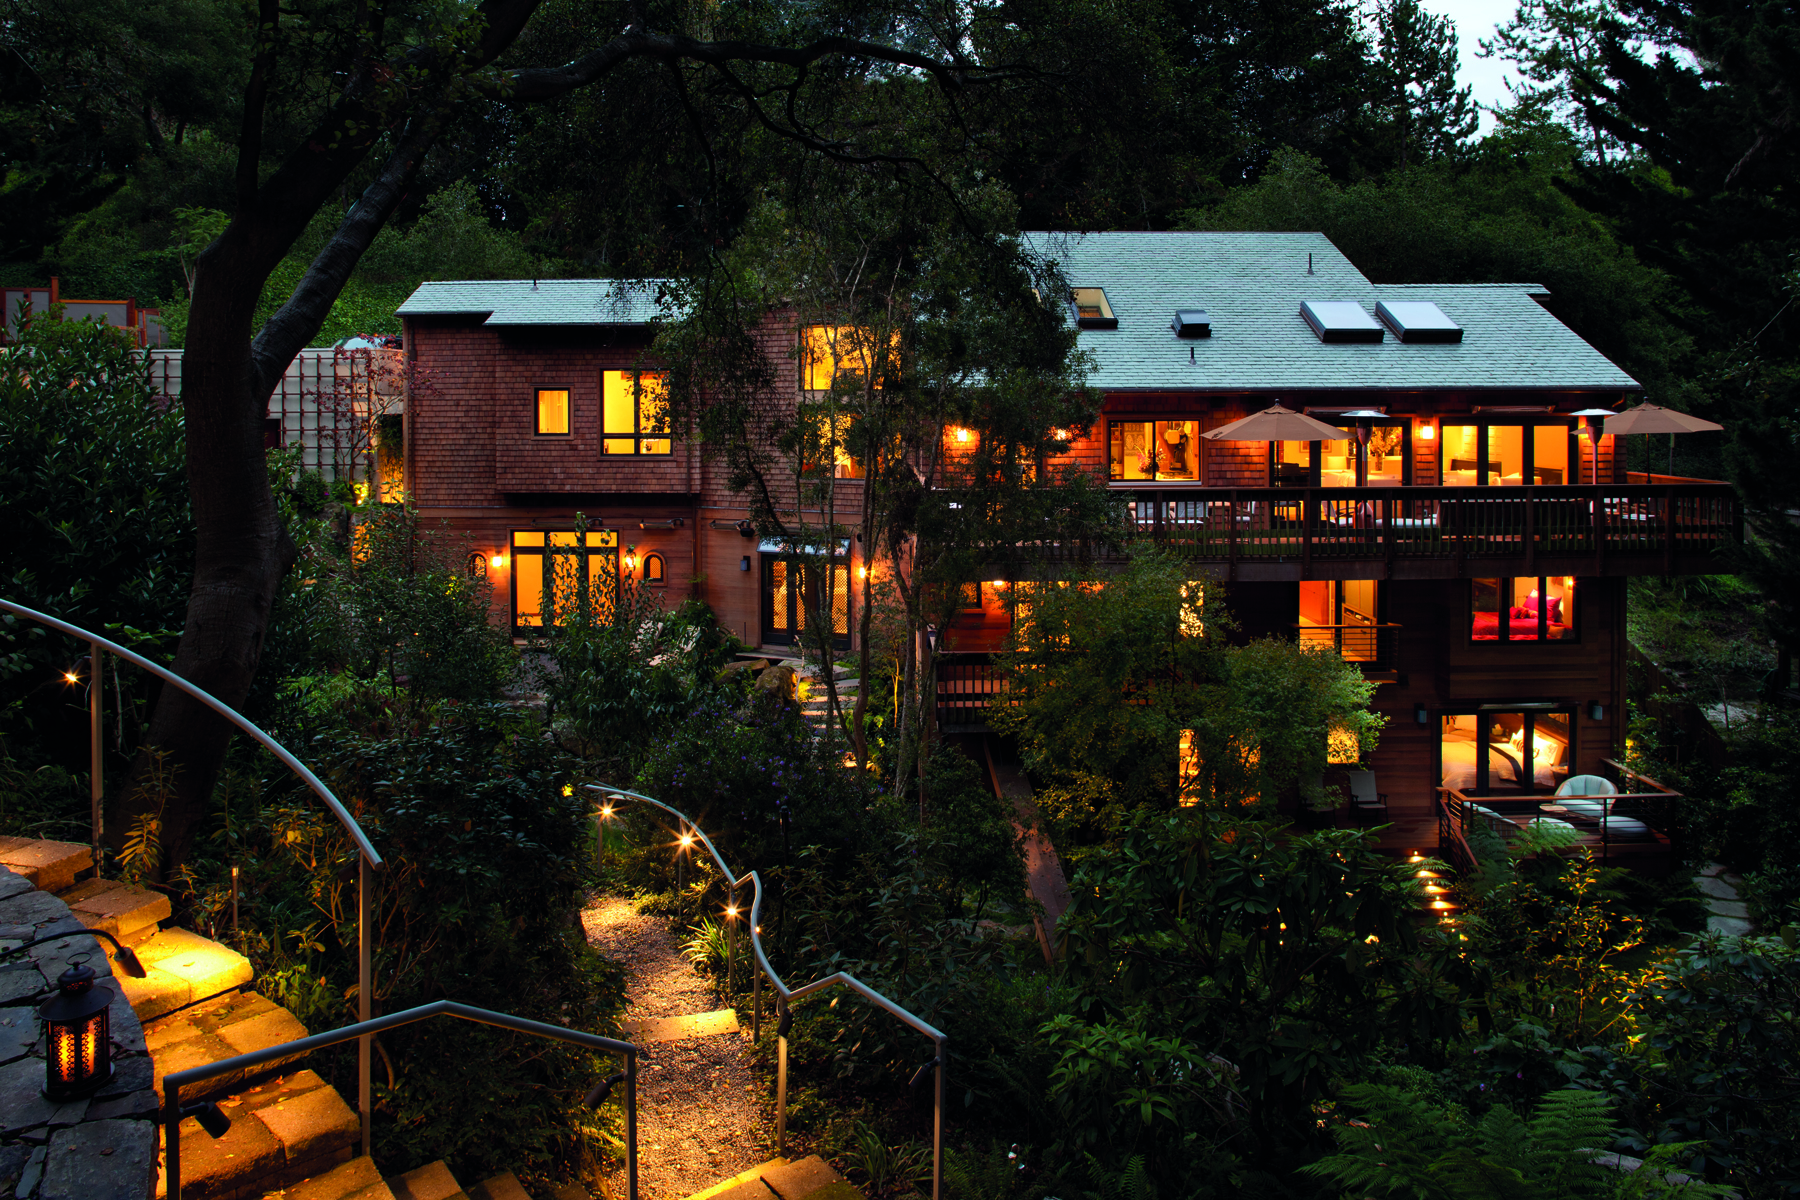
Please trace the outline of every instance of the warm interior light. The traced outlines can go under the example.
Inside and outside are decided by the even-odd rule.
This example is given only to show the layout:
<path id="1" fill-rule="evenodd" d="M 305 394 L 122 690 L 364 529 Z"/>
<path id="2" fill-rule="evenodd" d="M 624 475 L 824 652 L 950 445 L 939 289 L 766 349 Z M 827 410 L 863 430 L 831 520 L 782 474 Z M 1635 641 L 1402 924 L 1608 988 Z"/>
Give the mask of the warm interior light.
<path id="1" fill-rule="evenodd" d="M 1003 590 L 1006 586 L 1006 581 L 1002 580 L 994 580 L 990 582 L 990 586 L 996 590 Z"/>
<path id="2" fill-rule="evenodd" d="M 971 440 L 972 434 L 969 429 L 961 427 L 954 427 L 951 432 L 954 440 L 959 443 L 966 443 Z"/>

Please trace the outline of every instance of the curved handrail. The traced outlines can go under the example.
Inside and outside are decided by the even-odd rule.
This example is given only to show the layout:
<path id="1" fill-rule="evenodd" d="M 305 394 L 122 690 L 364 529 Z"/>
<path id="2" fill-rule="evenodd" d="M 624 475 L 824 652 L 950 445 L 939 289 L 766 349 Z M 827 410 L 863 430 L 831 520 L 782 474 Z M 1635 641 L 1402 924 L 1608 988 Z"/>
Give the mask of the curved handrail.
<path id="1" fill-rule="evenodd" d="M 379 869 L 384 862 L 356 820 L 316 775 L 269 735 L 222 701 L 166 668 L 107 639 L 79 627 L 10 601 L 0 598 L 0 611 L 11 613 L 104 648 L 109 652 L 152 673 L 210 707 L 271 752 L 310 787 L 334 814 L 373 868 Z"/>
<path id="2" fill-rule="evenodd" d="M 839 971 L 795 988 L 786 984 L 770 963 L 760 940 L 760 907 L 763 897 L 763 884 L 755 869 L 735 877 L 710 838 L 691 818 L 669 804 L 635 791 L 602 784 L 589 784 L 584 787 L 605 797 L 643 801 L 672 815 L 701 840 L 734 894 L 748 882 L 753 890 L 748 922 L 751 946 L 760 969 L 778 995 L 785 1016 L 791 1002 L 840 984 L 850 988 L 933 1041 L 936 1057 L 924 1066 L 936 1069 L 934 1115 L 932 1200 L 940 1200 L 942 1193 L 943 1111 L 947 1034 L 848 973 Z M 777 1131 L 778 1153 L 785 1153 L 785 1106 L 786 1034 L 778 1028 L 779 1045 L 778 1064 Z"/>
<path id="3" fill-rule="evenodd" d="M 439 1001 L 169 1074 L 161 1080 L 164 1094 L 161 1120 L 165 1127 L 165 1165 L 167 1200 L 181 1200 L 180 1125 L 185 1114 L 180 1103 L 181 1088 L 356 1039 L 361 1042 L 384 1030 L 440 1016 L 448 1016 L 622 1055 L 625 1059 L 627 1168 L 630 1200 L 637 1198 L 636 1111 L 636 1062 L 642 1048 L 636 1044 L 446 1000 Z M 597 1104 L 611 1084 L 611 1079 L 589 1094 L 589 1104 Z"/>
<path id="4" fill-rule="evenodd" d="M 0 599 L 0 611 L 22 617 L 89 643 L 95 656 L 92 668 L 95 681 L 99 679 L 98 653 L 102 648 L 150 672 L 213 709 L 277 757 L 323 801 L 358 847 L 358 1014 L 365 1022 L 372 1016 L 373 976 L 373 948 L 370 936 L 370 871 L 382 869 L 383 860 L 357 821 L 314 773 L 261 729 L 224 702 L 161 665 L 92 632 L 8 600 Z M 366 1155 L 371 1145 L 371 1036 L 360 1042 L 358 1059 L 359 1103 L 363 1148 Z M 100 705 L 96 687 L 91 730 L 94 758 L 92 787 L 95 807 L 95 871 L 99 874 L 98 827 L 101 790 L 99 786 L 100 739 L 98 728 Z"/>

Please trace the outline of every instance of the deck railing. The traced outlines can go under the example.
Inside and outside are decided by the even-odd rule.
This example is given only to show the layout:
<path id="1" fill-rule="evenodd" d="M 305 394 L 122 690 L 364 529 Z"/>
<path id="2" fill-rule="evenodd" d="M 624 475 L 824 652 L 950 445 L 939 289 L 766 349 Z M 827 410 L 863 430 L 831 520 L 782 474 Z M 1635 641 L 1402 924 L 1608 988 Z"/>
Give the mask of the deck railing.
<path id="1" fill-rule="evenodd" d="M 1588 560 L 1598 570 L 1608 557 L 1661 558 L 1665 565 L 1729 547 L 1742 538 L 1741 514 L 1733 489 L 1718 483 L 1661 483 L 1598 486 L 1158 489 L 1123 492 L 1128 519 L 1136 533 L 1185 558 L 1228 561 L 1513 560 L 1529 571 L 1535 559 Z"/>
<path id="2" fill-rule="evenodd" d="M 990 655 L 942 653 L 936 656 L 933 663 L 935 678 L 935 715 L 939 728 L 986 727 L 988 707 L 993 697 L 1009 691 L 1004 667 Z"/>
<path id="3" fill-rule="evenodd" d="M 1344 661 L 1367 667 L 1391 667 L 1397 660 L 1400 625 L 1362 623 L 1358 622 L 1333 625 L 1297 625 L 1297 639 L 1302 647 L 1334 650 Z"/>
<path id="4" fill-rule="evenodd" d="M 1602 864 L 1612 859 L 1619 848 L 1655 844 L 1669 851 L 1674 821 L 1674 803 L 1681 795 L 1649 778 L 1609 759 L 1601 761 L 1619 777 L 1642 790 L 1586 795 L 1550 795 L 1513 792 L 1488 795 L 1470 795 L 1458 789 L 1439 787 L 1435 804 L 1439 827 L 1440 853 L 1464 873 L 1478 866 L 1467 837 L 1472 830 L 1486 827 L 1508 842 L 1518 837 L 1525 825 L 1540 819 L 1559 821 L 1573 826 L 1582 837 L 1582 845 L 1597 846 Z M 1649 838 L 1615 835 L 1611 827 L 1614 816 L 1643 823 L 1653 835 Z M 1544 811 L 1573 799 L 1601 805 L 1604 816 L 1596 818 L 1566 811 Z"/>

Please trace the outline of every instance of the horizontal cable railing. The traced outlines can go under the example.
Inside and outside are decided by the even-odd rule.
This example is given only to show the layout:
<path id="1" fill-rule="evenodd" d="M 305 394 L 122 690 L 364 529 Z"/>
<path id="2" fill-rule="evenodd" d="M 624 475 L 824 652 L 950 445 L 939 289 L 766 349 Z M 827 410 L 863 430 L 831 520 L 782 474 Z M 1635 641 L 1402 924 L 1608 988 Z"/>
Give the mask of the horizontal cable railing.
<path id="1" fill-rule="evenodd" d="M 685 814 L 666 803 L 640 793 L 603 784 L 584 785 L 605 801 L 595 817 L 597 835 L 612 812 L 611 802 L 633 800 L 653 806 L 673 816 L 679 824 L 683 849 L 691 839 L 701 842 L 725 882 L 732 902 L 727 911 L 729 936 L 728 953 L 736 955 L 735 897 L 746 884 L 753 890 L 747 923 L 754 960 L 752 1040 L 760 1040 L 761 1010 L 761 980 L 766 977 L 777 997 L 778 1024 L 776 1120 L 778 1154 L 785 1154 L 788 1041 L 794 1001 L 839 985 L 852 990 L 932 1041 L 935 1057 L 919 1070 L 935 1069 L 932 1200 L 942 1200 L 944 1113 L 947 1055 L 947 1034 L 846 972 L 838 972 L 796 987 L 790 987 L 772 966 L 761 942 L 760 919 L 764 890 L 759 873 L 753 870 L 735 876 L 708 835 Z"/>
<path id="2" fill-rule="evenodd" d="M 1610 760 L 1601 760 L 1625 780 L 1644 786 L 1645 790 L 1583 794 L 1541 794 L 1521 792 L 1473 795 L 1457 788 L 1439 787 L 1436 792 L 1441 848 L 1454 862 L 1458 848 L 1474 862 L 1467 838 L 1472 830 L 1485 827 L 1509 843 L 1518 837 L 1525 826 L 1544 819 L 1572 827 L 1581 838 L 1578 844 L 1597 846 L 1604 864 L 1619 846 L 1653 844 L 1668 848 L 1672 830 L 1673 803 L 1680 795 Z M 1633 831 L 1626 822 L 1644 827 Z M 1573 801 L 1579 808 L 1566 807 Z"/>
<path id="3" fill-rule="evenodd" d="M 1320 488 L 1187 488 L 1121 491 L 1130 528 L 1175 554 L 1198 559 L 1277 558 L 1311 560 L 1536 558 L 1681 557 L 1710 554 L 1741 539 L 1741 515 L 1733 489 L 1717 483 L 1671 483 L 1658 485 Z"/>
<path id="4" fill-rule="evenodd" d="M 318 776 L 269 735 L 225 703 L 165 667 L 92 632 L 16 603 L 0 599 L 0 611 L 24 618 L 89 643 L 90 701 L 91 794 L 95 874 L 99 874 L 102 826 L 100 678 L 103 653 L 110 653 L 148 672 L 211 708 L 274 755 L 326 805 L 358 849 L 358 980 L 359 1016 L 365 1021 L 370 1018 L 373 989 L 373 951 L 370 915 L 373 871 L 381 869 L 384 862 L 357 821 Z M 358 1048 L 359 1106 L 364 1154 L 369 1151 L 371 1099 L 371 1045 L 366 1038 Z"/>
<path id="5" fill-rule="evenodd" d="M 1391 666 L 1397 659 L 1399 625 L 1352 622 L 1335 625 L 1301 624 L 1296 626 L 1298 643 L 1303 647 L 1333 650 L 1347 662 L 1373 667 Z"/>
<path id="6" fill-rule="evenodd" d="M 356 1039 L 365 1043 L 378 1032 L 441 1016 L 447 1016 L 619 1055 L 625 1060 L 624 1072 L 603 1080 L 589 1092 L 585 1102 L 591 1107 L 604 1101 L 615 1082 L 625 1082 L 626 1152 L 629 1199 L 637 1200 L 636 1082 L 639 1047 L 635 1044 L 445 1000 L 421 1006 L 166 1075 L 162 1082 L 164 1096 L 161 1120 L 165 1128 L 166 1200 L 181 1200 L 181 1123 L 185 1116 L 199 1115 L 196 1110 L 184 1111 L 180 1101 L 181 1089 L 238 1071 L 244 1071 Z M 230 1124 L 215 1112 L 200 1118 L 213 1137 L 221 1136 Z M 207 1125 L 208 1117 L 219 1123 L 217 1128 Z"/>

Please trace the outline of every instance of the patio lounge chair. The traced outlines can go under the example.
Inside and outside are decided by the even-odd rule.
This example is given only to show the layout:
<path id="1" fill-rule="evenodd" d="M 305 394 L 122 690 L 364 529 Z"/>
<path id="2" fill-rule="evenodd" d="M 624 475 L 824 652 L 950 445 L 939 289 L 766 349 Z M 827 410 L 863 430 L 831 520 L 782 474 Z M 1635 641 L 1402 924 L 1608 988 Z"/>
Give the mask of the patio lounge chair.
<path id="1" fill-rule="evenodd" d="M 1350 791 L 1350 809 L 1356 824 L 1361 825 L 1371 818 L 1381 821 L 1386 821 L 1389 815 L 1387 794 L 1376 791 L 1376 778 L 1374 772 L 1364 769 L 1354 769 L 1346 772 Z"/>

